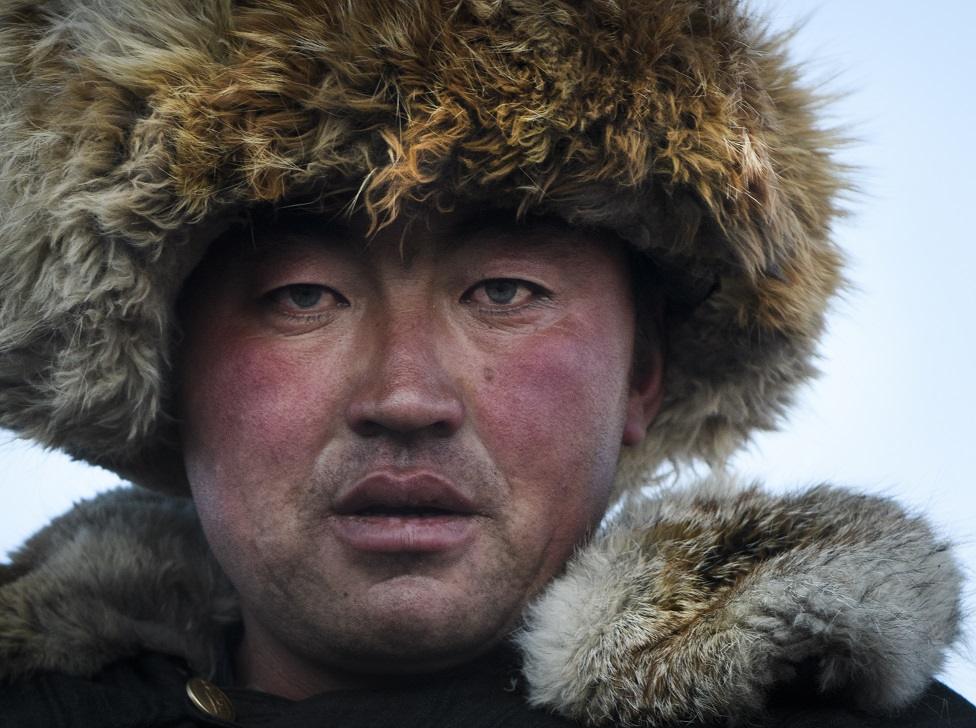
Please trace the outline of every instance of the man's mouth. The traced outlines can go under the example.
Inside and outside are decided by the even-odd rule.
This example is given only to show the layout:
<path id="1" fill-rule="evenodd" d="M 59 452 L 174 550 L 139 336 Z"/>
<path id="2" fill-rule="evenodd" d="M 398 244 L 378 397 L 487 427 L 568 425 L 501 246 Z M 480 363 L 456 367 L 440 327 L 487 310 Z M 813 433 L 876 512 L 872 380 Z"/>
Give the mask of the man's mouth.
<path id="1" fill-rule="evenodd" d="M 335 533 L 341 542 L 358 551 L 381 553 L 426 553 L 447 551 L 461 547 L 473 538 L 477 513 L 473 500 L 447 479 L 426 471 L 407 474 L 383 471 L 372 473 L 356 483 L 338 498 L 333 509 Z"/>
<path id="2" fill-rule="evenodd" d="M 412 516 L 421 517 L 429 517 L 449 515 L 460 515 L 455 512 L 450 510 L 431 507 L 415 506 L 406 506 L 400 507 L 376 505 L 356 511 L 349 515 L 366 516 L 397 516 L 408 517 Z"/>

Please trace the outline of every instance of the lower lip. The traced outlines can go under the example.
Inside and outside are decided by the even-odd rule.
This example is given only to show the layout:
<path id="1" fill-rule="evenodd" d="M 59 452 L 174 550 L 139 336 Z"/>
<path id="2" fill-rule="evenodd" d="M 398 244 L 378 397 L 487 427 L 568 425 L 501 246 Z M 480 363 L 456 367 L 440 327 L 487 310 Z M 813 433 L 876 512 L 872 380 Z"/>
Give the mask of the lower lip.
<path id="1" fill-rule="evenodd" d="M 340 541 L 359 551 L 379 553 L 427 553 L 448 551 L 464 545 L 474 537 L 475 520 L 473 516 L 447 514 L 430 516 L 372 516 L 346 515 L 338 516 L 333 519 L 336 534 Z"/>

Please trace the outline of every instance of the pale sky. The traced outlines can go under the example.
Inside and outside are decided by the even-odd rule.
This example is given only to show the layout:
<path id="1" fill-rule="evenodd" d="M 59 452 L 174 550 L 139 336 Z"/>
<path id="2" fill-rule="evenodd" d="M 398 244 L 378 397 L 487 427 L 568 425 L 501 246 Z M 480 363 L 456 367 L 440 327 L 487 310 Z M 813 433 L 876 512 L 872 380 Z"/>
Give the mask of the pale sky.
<path id="1" fill-rule="evenodd" d="M 784 432 L 760 437 L 736 462 L 740 471 L 778 491 L 826 480 L 892 496 L 929 517 L 942 534 L 952 539 L 967 573 L 976 572 L 976 494 L 968 460 L 976 438 L 976 366 L 976 298 L 972 278 L 976 269 L 976 249 L 968 217 L 974 204 L 976 157 L 969 139 L 976 109 L 973 99 L 976 70 L 969 33 L 976 24 L 976 4 L 959 0 L 936 0 L 924 4 L 886 0 L 764 0 L 752 6 L 773 9 L 773 28 L 782 28 L 807 18 L 792 45 L 797 60 L 818 59 L 805 67 L 808 79 L 828 92 L 848 92 L 832 106 L 837 123 L 857 122 L 851 133 L 858 140 L 840 156 L 857 167 L 861 194 L 852 204 L 855 214 L 837 227 L 837 239 L 849 255 L 853 289 L 836 308 L 823 348 L 822 379 L 804 392 Z M 6 552 L 73 501 L 116 483 L 117 477 L 37 450 L 0 433 L 0 482 L 5 486 L 0 517 L 0 553 Z M 972 701 L 976 701 L 976 671 L 972 650 L 960 649 L 943 675 L 944 681 Z M 967 614 L 976 602 L 972 575 L 967 590 Z"/>

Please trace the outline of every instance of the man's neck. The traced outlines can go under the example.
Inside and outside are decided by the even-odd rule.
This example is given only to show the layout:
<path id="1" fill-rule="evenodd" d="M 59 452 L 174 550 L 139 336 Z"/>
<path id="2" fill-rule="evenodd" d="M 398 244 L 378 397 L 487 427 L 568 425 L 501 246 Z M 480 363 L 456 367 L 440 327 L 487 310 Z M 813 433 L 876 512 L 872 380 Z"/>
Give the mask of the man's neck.
<path id="1" fill-rule="evenodd" d="M 256 621 L 246 619 L 244 632 L 233 656 L 234 681 L 238 686 L 260 691 L 293 700 L 301 700 L 321 693 L 367 687 L 371 682 L 367 677 L 324 667 L 310 663 L 286 648 Z"/>

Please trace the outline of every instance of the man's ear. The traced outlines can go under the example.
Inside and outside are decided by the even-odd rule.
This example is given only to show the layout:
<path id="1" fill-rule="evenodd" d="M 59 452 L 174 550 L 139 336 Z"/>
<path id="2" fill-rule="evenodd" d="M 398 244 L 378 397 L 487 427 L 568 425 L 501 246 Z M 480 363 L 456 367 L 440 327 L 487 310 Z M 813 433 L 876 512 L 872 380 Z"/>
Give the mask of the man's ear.
<path id="1" fill-rule="evenodd" d="M 664 367 L 663 356 L 660 345 L 654 345 L 640 366 L 636 367 L 633 374 L 628 399 L 626 417 L 622 437 L 622 445 L 627 446 L 636 445 L 643 441 L 649 426 L 659 411 L 663 398 L 663 371 Z"/>

